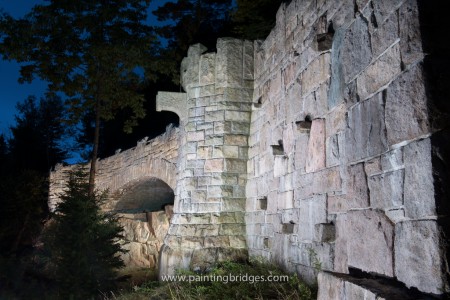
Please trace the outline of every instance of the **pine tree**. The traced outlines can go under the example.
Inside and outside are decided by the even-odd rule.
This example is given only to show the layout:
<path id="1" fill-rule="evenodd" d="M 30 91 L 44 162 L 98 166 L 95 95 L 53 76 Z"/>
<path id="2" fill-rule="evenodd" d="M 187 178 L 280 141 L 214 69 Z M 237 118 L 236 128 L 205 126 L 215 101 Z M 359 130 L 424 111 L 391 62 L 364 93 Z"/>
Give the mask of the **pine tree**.
<path id="1" fill-rule="evenodd" d="M 122 250 L 118 240 L 121 236 L 122 229 L 114 216 L 101 212 L 100 205 L 105 195 L 89 194 L 89 185 L 86 174 L 81 170 L 77 170 L 70 173 L 70 178 L 67 185 L 67 191 L 61 197 L 62 201 L 58 206 L 52 223 L 47 232 L 44 241 L 51 254 L 51 260 L 56 269 L 56 279 L 58 284 L 59 296 L 63 299 L 88 299 L 97 295 L 101 292 L 109 291 L 114 288 L 118 268 L 124 265 L 119 255 Z"/>

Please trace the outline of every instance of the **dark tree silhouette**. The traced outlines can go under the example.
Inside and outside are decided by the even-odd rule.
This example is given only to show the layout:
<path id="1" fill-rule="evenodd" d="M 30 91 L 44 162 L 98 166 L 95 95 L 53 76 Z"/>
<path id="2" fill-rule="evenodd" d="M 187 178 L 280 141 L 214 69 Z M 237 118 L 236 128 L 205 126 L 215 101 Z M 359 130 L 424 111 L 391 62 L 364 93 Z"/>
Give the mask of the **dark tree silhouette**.
<path id="1" fill-rule="evenodd" d="M 266 38 L 270 31 L 275 26 L 276 13 L 281 3 L 287 1 L 283 0 L 237 0 L 237 10 L 232 14 L 233 28 L 233 33 L 241 38 L 253 40 Z"/>
<path id="2" fill-rule="evenodd" d="M 121 236 L 122 229 L 114 216 L 101 212 L 100 205 L 104 198 L 103 196 L 90 193 L 86 174 L 81 170 L 76 170 L 69 174 L 70 178 L 67 184 L 67 190 L 62 196 L 51 224 L 45 234 L 45 245 L 49 249 L 51 261 L 55 268 L 56 279 L 58 283 L 59 297 L 63 299 L 88 299 L 102 292 L 107 292 L 114 288 L 118 268 L 123 267 L 123 262 L 118 255 L 122 250 L 118 240 Z"/>
<path id="3" fill-rule="evenodd" d="M 22 62 L 20 81 L 32 81 L 35 75 L 49 82 L 49 91 L 59 91 L 65 93 L 71 121 L 75 124 L 87 114 L 93 115 L 94 130 L 89 181 L 91 194 L 93 193 L 95 176 L 95 166 L 97 158 L 101 120 L 112 120 L 118 111 L 126 111 L 130 113 L 124 125 L 124 130 L 129 132 L 138 120 L 146 114 L 143 108 L 144 96 L 138 91 L 143 80 L 138 68 L 150 63 L 151 55 L 155 45 L 155 39 L 151 28 L 145 24 L 149 0 L 131 0 L 127 1 L 115 0 L 84 0 L 72 1 L 50 0 L 47 5 L 37 5 L 23 18 L 17 20 L 7 15 L 3 16 L 0 22 L 0 31 L 2 38 L 0 49 L 4 59 Z"/>
<path id="4" fill-rule="evenodd" d="M 165 25 L 158 27 L 157 31 L 160 37 L 167 40 L 168 44 L 167 48 L 161 52 L 160 72 L 171 75 L 174 82 L 178 82 L 179 78 L 179 65 L 182 59 L 186 54 L 189 46 L 196 43 L 201 43 L 210 49 L 214 49 L 218 37 L 225 36 L 229 33 L 230 18 L 229 18 L 232 7 L 232 0 L 181 0 L 168 2 L 153 12 L 157 17 L 158 21 L 165 22 Z"/>

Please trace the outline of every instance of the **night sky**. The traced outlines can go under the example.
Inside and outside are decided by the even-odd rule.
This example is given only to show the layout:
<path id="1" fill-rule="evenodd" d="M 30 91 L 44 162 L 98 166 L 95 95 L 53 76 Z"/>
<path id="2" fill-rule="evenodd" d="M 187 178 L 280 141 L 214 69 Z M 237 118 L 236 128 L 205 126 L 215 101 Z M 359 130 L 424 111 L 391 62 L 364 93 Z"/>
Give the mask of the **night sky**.
<path id="1" fill-rule="evenodd" d="M 31 95 L 35 95 L 39 99 L 44 93 L 46 89 L 46 83 L 37 79 L 36 79 L 30 84 L 26 83 L 22 84 L 18 84 L 19 72 L 19 65 L 14 62 L 9 62 L 0 60 L 0 134 L 3 133 L 7 136 L 9 136 L 9 127 L 14 124 L 14 116 L 16 113 L 16 103 L 22 101 Z M 21 17 L 31 10 L 34 5 L 46 2 L 45 1 L 39 0 L 0 0 L 0 7 L 3 11 L 8 13 L 17 18 Z M 169 0 L 157 0 L 150 3 L 150 11 L 152 11 Z M 149 14 L 149 23 L 155 24 L 157 18 L 150 13 Z"/>
<path id="2" fill-rule="evenodd" d="M 35 80 L 30 84 L 18 84 L 19 70 L 19 65 L 14 62 L 9 62 L 0 60 L 0 133 L 3 133 L 7 136 L 9 136 L 9 126 L 14 125 L 14 116 L 16 112 L 16 103 L 25 99 L 30 95 L 34 95 L 38 97 L 44 93 L 46 89 L 46 83 L 39 80 Z M 43 1 L 33 0 L 0 0 L 0 7 L 6 12 L 10 14 L 14 17 L 21 17 L 25 14 L 30 11 L 32 6 L 39 3 L 43 3 Z"/>

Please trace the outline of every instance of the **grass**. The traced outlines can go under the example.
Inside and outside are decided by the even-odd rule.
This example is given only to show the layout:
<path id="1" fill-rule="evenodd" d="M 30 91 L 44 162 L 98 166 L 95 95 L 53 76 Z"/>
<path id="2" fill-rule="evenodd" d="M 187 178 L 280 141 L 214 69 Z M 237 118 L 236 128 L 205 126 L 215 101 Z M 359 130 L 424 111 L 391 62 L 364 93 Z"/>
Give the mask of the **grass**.
<path id="1" fill-rule="evenodd" d="M 200 274 L 189 271 L 181 271 L 176 274 L 180 277 L 191 278 L 191 282 L 178 280 L 162 283 L 150 280 L 146 281 L 139 285 L 135 285 L 116 294 L 112 293 L 108 295 L 104 295 L 104 299 L 115 300 L 147 299 L 158 300 L 166 299 L 181 300 L 234 299 L 280 299 L 293 300 L 298 299 L 305 300 L 316 299 L 316 290 L 308 286 L 304 283 L 295 275 L 288 275 L 274 265 L 256 260 L 246 263 L 237 263 L 228 261 L 220 263 L 213 269 L 206 273 Z M 256 282 L 256 278 L 275 279 L 279 280 Z M 235 280 L 230 280 L 231 276 L 235 276 Z M 222 281 L 218 280 L 222 275 Z M 216 281 L 210 279 L 215 277 Z M 247 278 L 247 281 L 241 280 Z"/>

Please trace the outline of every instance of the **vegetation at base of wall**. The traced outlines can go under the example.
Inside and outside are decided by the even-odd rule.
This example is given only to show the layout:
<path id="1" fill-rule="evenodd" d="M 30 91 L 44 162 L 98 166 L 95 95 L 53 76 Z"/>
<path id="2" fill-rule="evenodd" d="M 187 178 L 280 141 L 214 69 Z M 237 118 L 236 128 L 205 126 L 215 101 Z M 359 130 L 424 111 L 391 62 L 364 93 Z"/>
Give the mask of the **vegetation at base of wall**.
<path id="1" fill-rule="evenodd" d="M 58 295 L 59 299 L 87 299 L 94 298 L 102 291 L 109 291 L 116 287 L 118 276 L 117 270 L 125 265 L 118 254 L 126 251 L 121 248 L 119 240 L 122 236 L 123 229 L 114 215 L 107 214 L 101 211 L 100 204 L 104 195 L 89 194 L 89 185 L 86 174 L 80 169 L 69 173 L 70 177 L 67 186 L 67 190 L 61 197 L 62 201 L 58 205 L 54 216 L 43 237 L 45 247 L 48 249 L 49 267 L 53 269 L 54 278 L 57 286 Z"/>
<path id="2" fill-rule="evenodd" d="M 178 280 L 162 283 L 151 281 L 145 283 L 140 286 L 133 286 L 130 291 L 124 291 L 119 294 L 110 293 L 104 295 L 104 299 L 113 300 L 150 299 L 176 299 L 178 300 L 219 299 L 300 299 L 305 300 L 316 299 L 316 288 L 308 286 L 295 275 L 287 274 L 277 267 L 261 260 L 253 260 L 247 263 L 237 263 L 229 261 L 221 262 L 214 268 L 207 273 L 201 274 L 190 271 L 181 271 L 176 274 L 180 277 L 197 279 L 191 282 Z M 257 275 L 260 278 L 281 278 L 281 276 L 287 276 L 287 281 L 275 281 L 256 282 Z M 218 279 L 220 275 L 223 278 L 229 278 L 226 284 L 225 280 L 209 281 L 205 280 L 205 277 Z M 246 274 L 248 279 L 252 278 L 254 282 L 241 280 L 237 280 L 239 278 L 243 279 Z M 233 275 L 236 280 L 231 280 Z"/>

